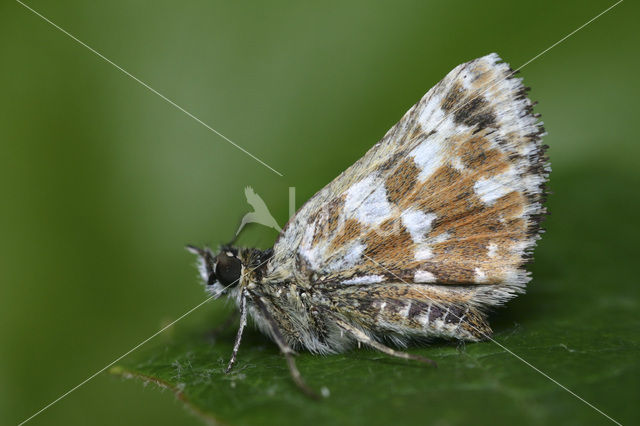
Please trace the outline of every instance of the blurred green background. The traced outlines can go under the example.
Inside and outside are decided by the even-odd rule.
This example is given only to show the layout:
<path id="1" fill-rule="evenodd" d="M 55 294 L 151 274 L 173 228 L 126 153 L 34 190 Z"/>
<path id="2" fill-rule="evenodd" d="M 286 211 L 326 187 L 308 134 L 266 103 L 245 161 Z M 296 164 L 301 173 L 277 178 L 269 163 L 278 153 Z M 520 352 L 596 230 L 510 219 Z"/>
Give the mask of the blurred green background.
<path id="1" fill-rule="evenodd" d="M 18 423 L 204 299 L 184 243 L 217 244 L 230 240 L 243 214 L 249 210 L 242 188 L 251 184 L 283 225 L 288 215 L 288 187 L 296 186 L 298 206 L 363 154 L 414 103 L 455 65 L 494 51 L 516 68 L 612 4 L 608 1 L 316 2 L 116 1 L 104 2 L 31 0 L 26 3 L 284 174 L 283 178 L 265 168 L 14 1 L 0 4 L 0 348 L 0 424 Z M 530 293 L 507 308 L 511 319 L 525 325 L 532 314 L 544 328 L 547 298 L 559 293 L 564 301 L 613 303 L 617 317 L 603 319 L 606 331 L 579 330 L 594 344 L 606 334 L 637 357 L 638 331 L 638 197 L 640 146 L 637 139 L 639 46 L 637 3 L 626 1 L 521 71 L 546 125 L 553 167 L 548 232 L 537 251 Z M 171 396 L 103 373 L 31 422 L 35 424 L 199 424 Z M 585 390 L 587 399 L 624 423 L 637 422 L 640 381 L 637 367 L 628 375 L 623 389 Z M 277 233 L 253 227 L 243 237 L 243 244 L 269 247 Z M 208 304 L 185 321 L 201 325 L 222 302 Z M 561 334 L 572 335 L 576 319 L 558 307 L 552 312 L 567 323 Z M 466 423 L 433 408 L 433 421 L 441 425 Z M 582 413 L 591 409 L 562 393 L 568 408 Z M 610 367 L 595 360 L 587 368 L 591 372 Z M 606 424 L 605 419 L 592 411 L 594 424 Z M 534 382 L 546 380 L 532 372 L 527 379 Z M 564 376 L 562 381 L 571 387 L 574 377 Z M 616 333 L 626 330 L 624 342 Z"/>

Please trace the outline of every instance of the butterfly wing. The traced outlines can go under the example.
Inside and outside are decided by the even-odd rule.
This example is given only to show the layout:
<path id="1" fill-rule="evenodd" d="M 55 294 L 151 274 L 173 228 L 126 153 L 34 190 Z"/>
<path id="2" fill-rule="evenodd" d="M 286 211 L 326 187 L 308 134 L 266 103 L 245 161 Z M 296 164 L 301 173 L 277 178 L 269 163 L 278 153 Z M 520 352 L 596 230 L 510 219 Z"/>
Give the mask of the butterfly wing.
<path id="1" fill-rule="evenodd" d="M 529 278 L 524 266 L 541 232 L 540 221 L 544 213 L 545 184 L 550 168 L 540 139 L 544 132 L 520 79 L 512 77 L 512 70 L 494 53 L 456 67 L 403 116 L 395 126 L 359 160 L 309 200 L 288 223 L 275 245 L 271 271 L 277 277 L 293 270 L 297 280 L 312 283 L 372 284 L 389 282 L 424 283 L 439 285 L 495 285 L 494 296 L 485 297 L 484 304 L 497 304 L 522 291 Z"/>

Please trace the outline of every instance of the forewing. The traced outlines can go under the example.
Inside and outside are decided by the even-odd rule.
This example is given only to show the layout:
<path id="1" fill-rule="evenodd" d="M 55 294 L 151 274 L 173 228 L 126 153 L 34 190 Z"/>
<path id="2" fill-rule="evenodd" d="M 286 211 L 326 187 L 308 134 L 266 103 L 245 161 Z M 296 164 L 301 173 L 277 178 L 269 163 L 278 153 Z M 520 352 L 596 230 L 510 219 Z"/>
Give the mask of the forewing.
<path id="1" fill-rule="evenodd" d="M 499 303 L 522 289 L 529 279 L 523 266 L 539 237 L 541 217 L 544 213 L 544 186 L 550 170 L 541 140 L 543 129 L 533 110 L 520 79 L 513 77 L 511 69 L 495 53 L 458 66 L 433 88 L 374 146 L 359 160 L 308 201 L 289 222 L 274 247 L 273 272 L 277 274 L 278 265 L 289 267 L 312 283 L 366 284 L 384 282 L 427 283 L 461 285 L 481 284 L 496 285 L 495 303 Z"/>

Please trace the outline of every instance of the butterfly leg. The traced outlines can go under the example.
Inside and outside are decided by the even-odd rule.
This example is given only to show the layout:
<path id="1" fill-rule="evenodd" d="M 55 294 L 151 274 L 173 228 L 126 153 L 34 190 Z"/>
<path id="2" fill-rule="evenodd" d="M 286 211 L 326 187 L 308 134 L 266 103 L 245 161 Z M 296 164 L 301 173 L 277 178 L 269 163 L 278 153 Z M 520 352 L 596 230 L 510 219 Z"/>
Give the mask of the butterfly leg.
<path id="1" fill-rule="evenodd" d="M 357 328 L 339 319 L 336 319 L 336 323 L 346 332 L 352 335 L 358 342 L 363 343 L 375 349 L 388 355 L 400 358 L 419 361 L 433 366 L 437 366 L 436 362 L 428 358 L 393 349 L 382 344 L 373 339 Z"/>
<path id="2" fill-rule="evenodd" d="M 272 331 L 272 337 L 285 357 L 292 379 L 301 391 L 311 398 L 320 399 L 319 394 L 306 384 L 296 366 L 294 358 L 295 352 L 286 342 L 275 320 L 268 310 L 263 301 L 258 297 L 251 297 L 258 307 L 261 313 L 267 321 Z"/>
<path id="3" fill-rule="evenodd" d="M 240 323 L 239 327 L 234 344 L 232 353 L 231 358 L 225 371 L 225 373 L 229 373 L 233 367 L 235 363 L 237 358 L 237 354 L 240 346 L 242 335 L 247 322 L 246 294 L 243 294 L 241 299 L 240 314 Z"/>

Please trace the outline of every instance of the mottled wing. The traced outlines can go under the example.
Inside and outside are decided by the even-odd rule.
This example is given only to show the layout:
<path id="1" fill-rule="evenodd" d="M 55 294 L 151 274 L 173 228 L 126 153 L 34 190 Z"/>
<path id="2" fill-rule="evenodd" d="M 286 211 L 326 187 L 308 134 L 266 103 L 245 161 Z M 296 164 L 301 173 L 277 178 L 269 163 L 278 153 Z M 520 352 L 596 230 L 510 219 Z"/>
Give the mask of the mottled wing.
<path id="1" fill-rule="evenodd" d="M 451 285 L 495 285 L 496 291 L 481 302 L 496 305 L 522 290 L 529 278 L 523 267 L 539 237 L 541 217 L 544 213 L 544 186 L 550 170 L 541 140 L 543 131 L 520 79 L 512 77 L 512 71 L 495 53 L 458 66 L 433 88 L 374 146 L 359 160 L 308 201 L 289 222 L 274 247 L 274 259 L 270 262 L 272 274 L 286 275 L 285 270 L 294 270 L 298 279 L 312 283 L 370 284 L 400 282 Z"/>

